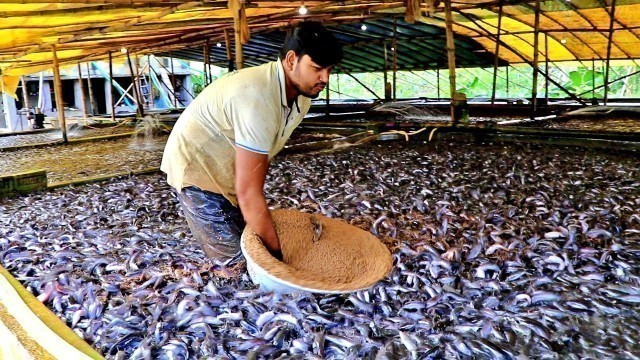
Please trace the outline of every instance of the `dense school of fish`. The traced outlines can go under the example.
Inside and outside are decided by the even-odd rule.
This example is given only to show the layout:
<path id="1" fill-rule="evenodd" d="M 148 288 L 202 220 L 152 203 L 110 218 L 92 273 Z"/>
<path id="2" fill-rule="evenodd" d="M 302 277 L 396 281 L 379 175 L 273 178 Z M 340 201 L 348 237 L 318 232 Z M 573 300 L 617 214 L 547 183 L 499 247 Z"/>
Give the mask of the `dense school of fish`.
<path id="1" fill-rule="evenodd" d="M 207 261 L 192 239 L 174 196 L 161 175 L 123 178 L 104 183 L 61 189 L 0 201 L 0 261 L 11 273 L 108 359 L 288 358 L 377 359 L 421 358 L 531 359 L 640 358 L 640 275 L 640 163 L 635 155 L 615 155 L 581 149 L 486 143 L 392 143 L 363 145 L 318 155 L 291 155 L 274 160 L 266 188 L 270 204 L 276 208 L 292 208 L 342 219 L 376 234 L 391 247 L 395 265 L 389 276 L 367 291 L 341 295 L 278 295 L 259 291 L 244 274 L 234 279 L 212 276 L 226 272 Z"/>

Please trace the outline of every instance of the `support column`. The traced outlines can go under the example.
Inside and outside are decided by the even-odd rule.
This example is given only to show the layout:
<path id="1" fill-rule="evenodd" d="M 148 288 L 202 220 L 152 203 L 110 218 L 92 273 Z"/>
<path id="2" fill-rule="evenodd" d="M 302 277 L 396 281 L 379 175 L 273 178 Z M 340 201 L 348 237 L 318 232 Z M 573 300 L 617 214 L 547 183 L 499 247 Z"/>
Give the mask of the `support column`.
<path id="1" fill-rule="evenodd" d="M 438 64 L 436 69 L 437 83 L 437 96 L 439 100 L 441 98 L 440 89 L 440 71 L 439 66 Z"/>
<path id="2" fill-rule="evenodd" d="M 62 88 L 59 68 L 59 64 L 56 51 L 56 46 L 51 44 L 53 58 L 54 84 L 54 89 L 56 100 L 56 105 L 59 124 L 62 131 L 63 141 L 64 143 L 68 143 L 66 123 L 65 119 L 63 98 L 62 93 Z"/>
<path id="3" fill-rule="evenodd" d="M 545 32 L 545 100 L 547 107 L 549 104 L 549 79 L 548 81 L 549 75 L 549 64 L 548 43 L 548 33 Z"/>
<path id="4" fill-rule="evenodd" d="M 111 114 L 111 118 L 115 123 L 115 104 L 113 94 L 114 96 L 113 89 L 113 62 L 112 53 L 113 52 L 109 51 L 109 86 L 110 102 Z"/>
<path id="5" fill-rule="evenodd" d="M 95 99 L 93 95 L 92 85 L 91 78 L 91 73 L 90 75 L 91 69 L 90 62 L 87 62 L 87 66 L 86 64 L 88 75 L 87 73 L 88 89 L 91 114 L 92 116 L 95 115 L 96 111 L 96 106 Z"/>
<path id="6" fill-rule="evenodd" d="M 44 72 L 40 71 L 39 81 L 39 85 L 38 100 L 37 107 L 39 107 L 44 114 L 44 99 L 43 95 L 44 83 Z"/>
<path id="7" fill-rule="evenodd" d="M 595 97 L 596 99 L 595 92 L 596 89 L 595 80 L 596 71 L 595 66 L 595 58 L 592 58 L 592 104 L 593 104 Z M 605 85 L 606 87 L 606 84 Z"/>
<path id="8" fill-rule="evenodd" d="M 245 13 L 244 2 L 239 0 L 229 0 L 229 8 L 232 13 L 234 21 L 235 49 L 235 53 L 236 69 L 241 70 L 243 67 L 244 62 L 243 59 L 243 34 L 242 32 L 244 28 L 246 32 L 249 30 L 246 21 L 246 17 Z"/>
<path id="9" fill-rule="evenodd" d="M 535 7 L 534 27 L 533 62 L 533 75 L 531 109 L 530 119 L 532 120 L 535 118 L 537 111 L 537 92 L 538 86 L 537 82 L 539 69 L 538 68 L 538 60 L 539 50 L 538 46 L 539 40 L 539 28 L 540 6 L 540 0 L 536 0 Z"/>
<path id="10" fill-rule="evenodd" d="M 87 116 L 86 101 L 82 75 L 81 70 L 81 65 L 82 64 L 78 63 L 78 76 L 79 82 L 80 96 L 81 100 L 79 101 L 83 104 L 82 105 L 83 118 L 86 122 Z"/>
<path id="11" fill-rule="evenodd" d="M 498 19 L 496 39 L 496 45 L 494 57 L 494 65 L 493 80 L 491 100 L 491 105 L 494 105 L 495 102 L 496 92 L 497 74 L 499 62 L 500 39 L 501 33 L 501 24 L 503 12 L 503 8 L 504 0 L 500 0 L 499 5 Z"/>
<path id="12" fill-rule="evenodd" d="M 612 43 L 613 39 L 614 27 L 615 14 L 616 4 L 616 0 L 612 0 L 610 15 L 610 21 L 608 41 L 607 48 L 606 60 L 605 77 L 604 82 L 605 86 L 604 91 L 604 105 L 607 105 L 608 99 L 609 78 L 610 66 L 610 59 Z"/>
<path id="13" fill-rule="evenodd" d="M 9 131 L 13 132 L 18 130 L 18 121 L 20 120 L 17 114 L 16 102 L 14 98 L 8 95 L 5 91 L 4 86 L 3 75 L 0 74 L 0 82 L 2 94 L 2 106 L 4 117 L 5 124 Z"/>
<path id="14" fill-rule="evenodd" d="M 231 46 L 231 42 L 229 34 L 227 30 L 224 31 L 226 52 L 228 64 L 228 72 L 230 72 L 234 70 L 234 62 L 232 57 Z"/>
<path id="15" fill-rule="evenodd" d="M 207 40 L 207 44 L 203 45 L 203 60 L 204 80 L 204 84 L 205 88 L 209 83 L 208 64 L 207 56 L 208 58 L 207 49 L 208 42 Z M 171 67 L 173 69 L 173 62 L 172 60 Z M 175 89 L 175 85 L 173 85 L 174 87 L 174 91 Z M 173 74 L 173 70 L 172 71 Z"/>
<path id="16" fill-rule="evenodd" d="M 149 96 L 150 102 L 149 107 L 150 109 L 154 109 L 155 107 L 153 87 L 151 61 L 151 55 L 148 55 L 147 60 L 148 62 L 147 66 L 148 76 Z"/>
<path id="17" fill-rule="evenodd" d="M 329 81 L 328 81 L 325 88 L 326 92 L 326 102 L 325 115 L 327 119 L 327 121 L 330 115 L 330 90 L 329 85 L 330 85 Z"/>
<path id="18" fill-rule="evenodd" d="M 389 101 L 391 98 L 391 94 L 389 90 L 388 89 L 388 54 L 387 47 L 388 45 L 386 41 L 384 41 L 384 69 L 383 73 L 384 89 L 384 97 L 385 101 Z"/>
<path id="19" fill-rule="evenodd" d="M 448 59 L 450 90 L 450 109 L 452 122 L 455 126 L 456 122 L 454 112 L 454 98 L 456 91 L 455 55 L 455 46 L 452 25 L 453 24 L 451 0 L 444 0 L 445 8 L 446 39 L 446 44 Z"/>
<path id="20" fill-rule="evenodd" d="M 398 53 L 397 44 L 397 20 L 398 19 L 394 18 L 393 33 L 393 61 L 393 75 L 392 79 L 393 83 L 393 98 L 394 102 L 397 99 L 396 94 L 397 94 L 396 90 L 397 84 L 397 51 Z"/>
<path id="21" fill-rule="evenodd" d="M 138 88 L 136 85 L 135 76 L 131 60 L 129 51 L 127 51 L 127 62 L 129 67 L 131 80 L 133 89 L 134 91 L 135 100 L 137 104 L 137 115 L 140 120 L 144 115 L 144 112 L 143 105 L 140 100 L 140 97 L 138 93 Z"/>
<path id="22" fill-rule="evenodd" d="M 170 52 L 170 61 L 171 81 L 173 97 L 173 102 L 174 108 L 177 108 L 177 98 L 176 85 L 174 69 L 173 60 L 172 54 Z M 205 73 L 205 80 L 206 78 L 206 71 Z M 205 86 L 206 84 L 206 79 L 205 81 Z M 206 70 L 206 65 L 205 68 Z"/>

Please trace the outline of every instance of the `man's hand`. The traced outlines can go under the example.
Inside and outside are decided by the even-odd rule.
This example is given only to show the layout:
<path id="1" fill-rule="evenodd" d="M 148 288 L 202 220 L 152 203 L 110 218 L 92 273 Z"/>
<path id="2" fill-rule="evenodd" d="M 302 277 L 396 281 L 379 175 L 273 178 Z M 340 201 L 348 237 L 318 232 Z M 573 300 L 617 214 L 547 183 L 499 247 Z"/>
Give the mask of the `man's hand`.
<path id="1" fill-rule="evenodd" d="M 263 192 L 264 184 L 269 164 L 268 159 L 268 155 L 256 153 L 236 146 L 236 182 L 235 186 L 239 205 L 245 221 L 250 228 L 262 239 L 264 244 L 271 253 L 280 252 L 280 244 Z"/>

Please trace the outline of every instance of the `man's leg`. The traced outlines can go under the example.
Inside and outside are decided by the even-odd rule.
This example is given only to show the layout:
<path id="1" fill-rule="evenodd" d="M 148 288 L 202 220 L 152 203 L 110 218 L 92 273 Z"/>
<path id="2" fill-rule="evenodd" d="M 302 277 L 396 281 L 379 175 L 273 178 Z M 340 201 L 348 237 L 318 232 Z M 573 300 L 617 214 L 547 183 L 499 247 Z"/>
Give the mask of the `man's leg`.
<path id="1" fill-rule="evenodd" d="M 216 263 L 225 265 L 235 261 L 240 258 L 240 238 L 245 225 L 240 209 L 231 204 L 223 195 L 201 190 L 195 187 L 186 187 L 177 195 L 193 236 L 201 245 L 206 255 Z"/>

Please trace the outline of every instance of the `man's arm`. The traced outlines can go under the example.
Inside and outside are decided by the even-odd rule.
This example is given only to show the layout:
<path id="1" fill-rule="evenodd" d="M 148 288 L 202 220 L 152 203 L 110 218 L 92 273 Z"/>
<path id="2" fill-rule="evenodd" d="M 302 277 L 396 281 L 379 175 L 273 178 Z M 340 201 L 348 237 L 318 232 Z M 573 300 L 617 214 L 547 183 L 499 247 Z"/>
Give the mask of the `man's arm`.
<path id="1" fill-rule="evenodd" d="M 272 251 L 280 251 L 280 245 L 264 195 L 264 184 L 269 164 L 268 155 L 256 153 L 237 146 L 235 147 L 236 159 L 236 181 L 235 185 L 236 193 L 240 209 L 247 224 L 263 241 L 266 247 Z"/>

